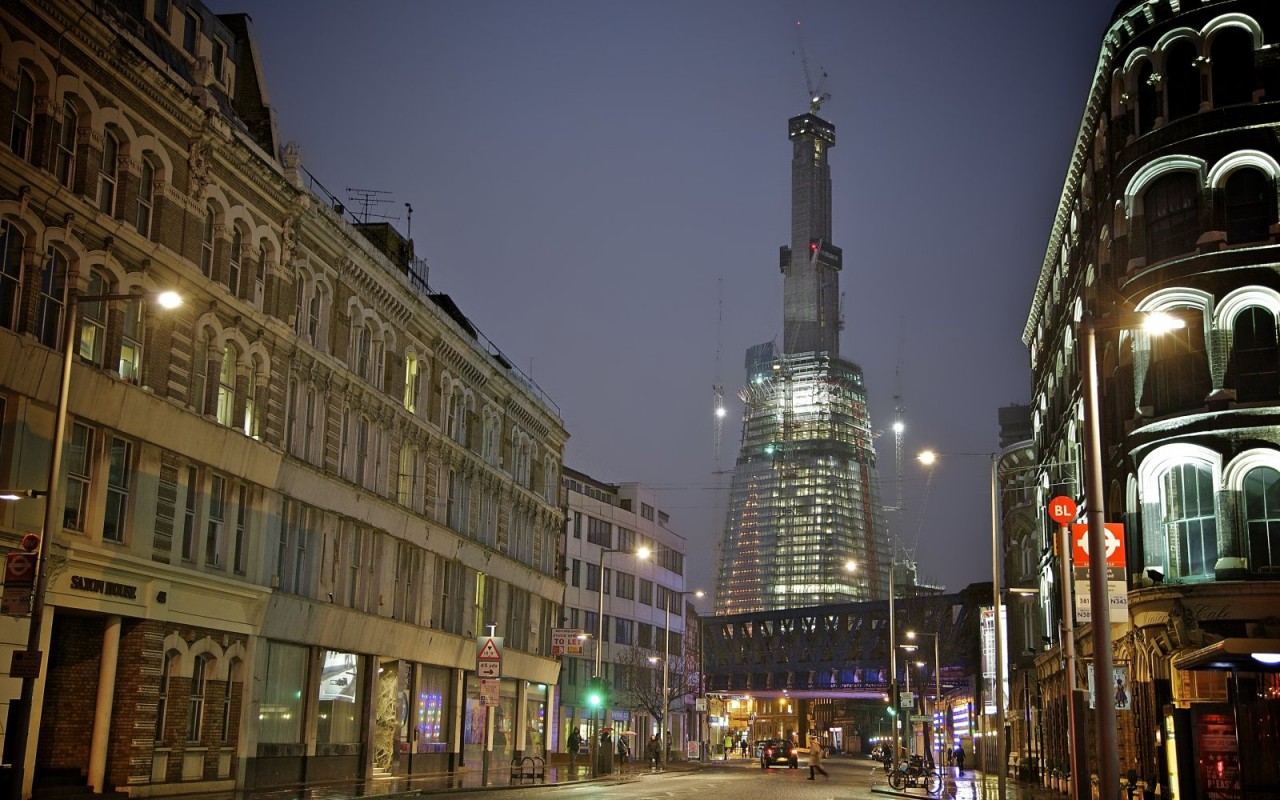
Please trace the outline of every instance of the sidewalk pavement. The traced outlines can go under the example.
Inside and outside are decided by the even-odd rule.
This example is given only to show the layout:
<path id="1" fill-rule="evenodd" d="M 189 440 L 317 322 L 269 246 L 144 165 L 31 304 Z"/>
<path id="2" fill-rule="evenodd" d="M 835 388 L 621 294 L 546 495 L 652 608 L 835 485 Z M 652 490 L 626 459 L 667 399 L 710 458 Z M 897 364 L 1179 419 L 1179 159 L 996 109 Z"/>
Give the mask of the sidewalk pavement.
<path id="1" fill-rule="evenodd" d="M 998 800 L 999 789 L 997 776 L 970 769 L 961 774 L 953 767 L 945 767 L 940 770 L 943 785 L 938 795 L 930 795 L 922 788 L 896 790 L 889 786 L 886 778 L 878 776 L 871 790 L 875 793 L 892 796 L 933 800 Z M 1005 800 L 1065 800 L 1066 795 L 1038 785 L 1006 778 Z"/>

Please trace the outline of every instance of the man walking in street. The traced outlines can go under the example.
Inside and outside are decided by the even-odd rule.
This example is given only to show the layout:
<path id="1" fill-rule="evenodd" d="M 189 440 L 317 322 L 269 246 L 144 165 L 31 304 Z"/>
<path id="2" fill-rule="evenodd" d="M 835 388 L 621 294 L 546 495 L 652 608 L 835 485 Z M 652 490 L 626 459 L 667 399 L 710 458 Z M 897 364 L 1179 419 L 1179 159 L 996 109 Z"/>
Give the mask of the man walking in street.
<path id="1" fill-rule="evenodd" d="M 570 732 L 567 739 L 567 746 L 570 762 L 571 774 L 576 774 L 576 763 L 581 745 L 581 736 L 576 726 Z"/>

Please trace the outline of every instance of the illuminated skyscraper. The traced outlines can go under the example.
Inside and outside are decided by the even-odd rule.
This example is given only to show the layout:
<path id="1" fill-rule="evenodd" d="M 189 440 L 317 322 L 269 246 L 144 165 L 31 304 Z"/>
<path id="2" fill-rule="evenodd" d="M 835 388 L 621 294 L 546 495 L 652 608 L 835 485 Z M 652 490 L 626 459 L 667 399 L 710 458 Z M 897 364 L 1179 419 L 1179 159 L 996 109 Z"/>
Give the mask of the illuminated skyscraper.
<path id="1" fill-rule="evenodd" d="M 886 598 L 891 551 L 879 503 L 876 459 L 861 367 L 839 356 L 841 249 L 831 243 L 831 189 L 828 151 L 835 143 L 835 127 L 812 112 L 789 119 L 789 137 L 793 145 L 791 245 L 781 247 L 780 266 L 784 276 L 784 327 L 782 352 L 771 342 L 749 348 L 746 358 L 747 384 L 740 393 L 745 405 L 741 449 L 735 466 L 716 584 L 716 613 L 730 614 Z"/>

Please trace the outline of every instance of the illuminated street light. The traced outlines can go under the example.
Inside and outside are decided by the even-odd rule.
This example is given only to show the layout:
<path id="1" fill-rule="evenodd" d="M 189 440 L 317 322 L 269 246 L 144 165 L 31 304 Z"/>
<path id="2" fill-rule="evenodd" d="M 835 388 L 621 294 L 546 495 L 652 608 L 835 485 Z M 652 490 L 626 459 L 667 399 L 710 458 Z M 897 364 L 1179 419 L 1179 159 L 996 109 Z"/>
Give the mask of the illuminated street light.
<path id="1" fill-rule="evenodd" d="M 918 636 L 930 636 L 934 639 L 935 689 L 935 701 L 933 711 L 935 720 L 941 708 L 940 674 L 941 668 L 939 653 L 939 642 L 940 636 L 938 632 L 931 633 L 911 631 L 907 631 L 907 637 L 912 640 Z M 933 749 L 938 753 L 935 757 L 935 764 L 939 763 L 941 755 L 940 750 L 940 741 L 935 730 L 934 739 L 939 747 Z"/>
<path id="2" fill-rule="evenodd" d="M 1101 688 L 1114 674 L 1107 578 L 1104 494 L 1103 488 L 1096 335 L 1099 329 L 1110 331 L 1141 327 L 1151 336 L 1186 327 L 1186 319 L 1160 312 L 1111 314 L 1096 322 L 1091 311 L 1084 310 L 1079 321 L 1078 336 L 1081 343 L 1080 382 L 1084 402 L 1085 452 L 1085 499 L 1088 530 L 1090 607 L 1095 686 Z M 1103 800 L 1114 800 L 1120 784 L 1116 710 L 1114 703 L 1098 701 L 1096 705 L 1095 737 L 1100 791 Z"/>

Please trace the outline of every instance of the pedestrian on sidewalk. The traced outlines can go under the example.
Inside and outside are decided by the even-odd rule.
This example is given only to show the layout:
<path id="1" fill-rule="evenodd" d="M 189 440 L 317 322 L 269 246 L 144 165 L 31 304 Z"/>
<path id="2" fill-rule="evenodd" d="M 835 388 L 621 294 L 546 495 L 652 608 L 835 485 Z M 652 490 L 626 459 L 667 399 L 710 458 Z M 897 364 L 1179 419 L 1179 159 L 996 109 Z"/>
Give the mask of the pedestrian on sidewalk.
<path id="1" fill-rule="evenodd" d="M 734 746 L 734 738 L 730 733 L 726 732 L 723 742 L 724 748 L 724 760 L 727 761 Z"/>
<path id="2" fill-rule="evenodd" d="M 576 725 L 570 732 L 567 739 L 567 748 L 569 755 L 571 770 L 576 771 L 576 763 L 581 745 L 582 741 L 580 733 Z"/>
<path id="3" fill-rule="evenodd" d="M 808 765 L 810 774 L 807 780 L 815 780 L 815 772 L 820 773 L 829 781 L 829 775 L 821 765 L 822 759 L 822 744 L 815 738 L 810 738 L 809 748 Z"/>
<path id="4" fill-rule="evenodd" d="M 954 759 L 957 766 L 959 775 L 964 775 L 965 752 L 962 746 L 957 745 L 954 754 Z"/>
<path id="5" fill-rule="evenodd" d="M 648 746 L 648 757 L 651 764 L 655 768 L 659 765 L 659 761 L 661 753 L 661 744 L 656 734 L 653 734 Z"/>

